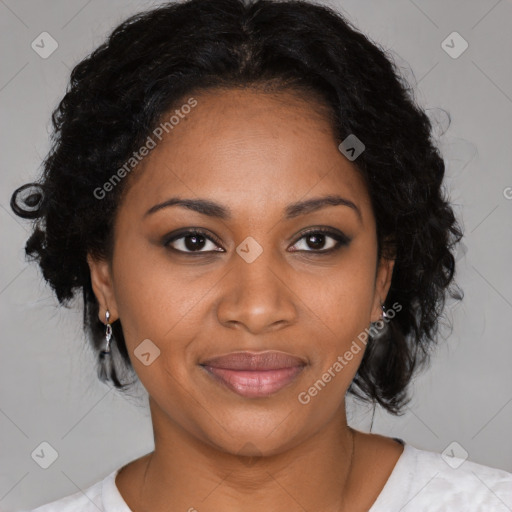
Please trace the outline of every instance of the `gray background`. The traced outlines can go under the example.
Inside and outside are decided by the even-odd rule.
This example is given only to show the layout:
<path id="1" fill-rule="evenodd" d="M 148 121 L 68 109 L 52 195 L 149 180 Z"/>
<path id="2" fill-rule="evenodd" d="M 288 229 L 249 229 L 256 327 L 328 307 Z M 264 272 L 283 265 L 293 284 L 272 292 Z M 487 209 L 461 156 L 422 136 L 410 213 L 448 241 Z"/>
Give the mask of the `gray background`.
<path id="1" fill-rule="evenodd" d="M 448 302 L 447 319 L 453 322 L 453 333 L 447 328 L 429 370 L 419 375 L 413 384 L 414 401 L 399 419 L 377 410 L 372 432 L 400 437 L 418 448 L 441 452 L 456 440 L 468 453 L 471 461 L 512 471 L 512 370 L 512 294 L 510 264 L 512 260 L 512 77 L 510 61 L 512 42 L 512 2 L 504 0 L 416 0 L 332 1 L 328 3 L 342 12 L 375 41 L 388 48 L 416 90 L 416 99 L 438 123 L 439 143 L 447 164 L 446 187 L 466 233 L 458 255 L 457 281 L 465 292 L 464 301 L 455 307 Z M 93 354 L 85 344 L 81 328 L 80 299 L 73 309 L 60 308 L 35 265 L 25 262 L 23 250 L 30 226 L 10 212 L 9 201 L 13 189 L 36 178 L 47 149 L 50 113 L 64 93 L 70 69 L 105 39 L 105 35 L 125 17 L 157 3 L 140 1 L 58 0 L 48 1 L 0 0 L 2 69 L 0 78 L 1 128 L 1 177 L 0 220 L 2 231 L 0 279 L 1 322 L 0 421 L 1 433 L 0 510 L 11 511 L 34 506 L 82 490 L 118 467 L 153 449 L 151 423 L 144 389 L 130 397 L 119 395 L 97 380 L 92 364 Z M 42 31 L 49 32 L 60 46 L 48 59 L 42 59 L 30 46 Z M 30 456 L 44 440 L 58 451 L 58 459 L 45 471 Z M 350 403 L 349 424 L 361 430 L 369 431 L 372 410 Z M 440 45 L 455 30 L 470 44 L 467 50 L 455 60 Z M 446 126 L 446 115 L 436 107 L 447 110 L 453 119 L 450 128 L 441 136 Z"/>

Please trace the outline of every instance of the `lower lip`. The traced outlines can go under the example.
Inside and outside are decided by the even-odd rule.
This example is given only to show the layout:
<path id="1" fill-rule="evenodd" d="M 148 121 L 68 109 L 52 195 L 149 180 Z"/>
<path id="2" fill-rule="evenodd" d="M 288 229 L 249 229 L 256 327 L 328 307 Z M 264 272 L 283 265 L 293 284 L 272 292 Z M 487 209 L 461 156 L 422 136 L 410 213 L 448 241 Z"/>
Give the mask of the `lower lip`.
<path id="1" fill-rule="evenodd" d="M 278 369 L 274 370 L 254 370 L 248 371 L 225 369 L 208 366 L 203 366 L 206 370 L 233 391 L 242 396 L 252 398 L 263 397 L 268 396 L 282 389 L 295 379 L 298 374 L 303 370 L 302 366 Z"/>

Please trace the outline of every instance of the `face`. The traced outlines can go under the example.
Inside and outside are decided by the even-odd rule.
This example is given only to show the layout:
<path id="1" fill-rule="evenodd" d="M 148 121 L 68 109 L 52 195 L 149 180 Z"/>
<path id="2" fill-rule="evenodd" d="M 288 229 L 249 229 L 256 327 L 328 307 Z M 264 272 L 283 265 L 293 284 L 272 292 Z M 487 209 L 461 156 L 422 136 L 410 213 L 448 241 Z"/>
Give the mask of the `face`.
<path id="1" fill-rule="evenodd" d="M 328 425 L 337 414 L 344 414 L 344 396 L 364 355 L 364 347 L 342 363 L 339 358 L 348 352 L 360 333 L 381 317 L 380 303 L 385 301 L 392 274 L 393 260 L 377 261 L 376 225 L 365 183 L 352 163 L 339 152 L 337 142 L 320 106 L 287 92 L 271 95 L 251 90 L 216 90 L 196 95 L 197 106 L 152 150 L 131 182 L 116 215 L 113 259 L 110 263 L 89 258 L 93 287 L 100 304 L 100 319 L 104 321 L 107 306 L 112 320 L 120 319 L 134 369 L 150 396 L 153 423 L 179 429 L 222 451 L 248 455 L 277 453 L 298 444 Z M 295 357 L 303 363 L 274 391 L 253 397 L 235 390 L 244 386 L 234 377 L 230 388 L 201 364 L 218 355 L 245 351 L 278 351 Z M 215 208 L 194 208 L 176 204 L 154 208 L 172 198 L 209 201 Z M 337 204 L 299 208 L 293 204 L 334 195 L 344 199 Z M 323 384 L 309 391 L 328 372 Z"/>

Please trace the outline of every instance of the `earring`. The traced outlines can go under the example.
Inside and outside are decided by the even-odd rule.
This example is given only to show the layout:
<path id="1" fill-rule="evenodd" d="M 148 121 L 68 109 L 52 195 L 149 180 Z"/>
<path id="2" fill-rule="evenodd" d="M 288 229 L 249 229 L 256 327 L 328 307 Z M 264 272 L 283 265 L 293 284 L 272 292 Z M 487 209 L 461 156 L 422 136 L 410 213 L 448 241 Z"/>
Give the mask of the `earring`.
<path id="1" fill-rule="evenodd" d="M 388 315 L 387 315 L 385 307 L 383 303 L 381 303 L 381 307 L 383 314 L 382 318 L 385 319 L 389 318 L 388 317 Z"/>
<path id="2" fill-rule="evenodd" d="M 101 352 L 105 355 L 110 355 L 111 353 L 110 345 L 111 341 L 112 333 L 112 327 L 109 321 L 110 315 L 110 314 L 108 310 L 106 310 L 106 329 L 105 333 L 106 343 L 106 348 Z"/>

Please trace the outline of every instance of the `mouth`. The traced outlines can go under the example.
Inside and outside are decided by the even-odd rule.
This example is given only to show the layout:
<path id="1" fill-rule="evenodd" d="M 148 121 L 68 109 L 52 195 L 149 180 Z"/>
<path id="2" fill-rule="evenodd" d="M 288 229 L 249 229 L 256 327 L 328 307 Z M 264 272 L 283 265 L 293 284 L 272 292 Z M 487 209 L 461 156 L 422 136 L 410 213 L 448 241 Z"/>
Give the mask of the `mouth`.
<path id="1" fill-rule="evenodd" d="M 297 378 L 307 364 L 304 360 L 286 353 L 273 351 L 259 353 L 239 352 L 216 357 L 205 361 L 200 364 L 208 373 L 214 379 L 239 395 L 250 398 L 266 397 L 284 388 Z"/>

